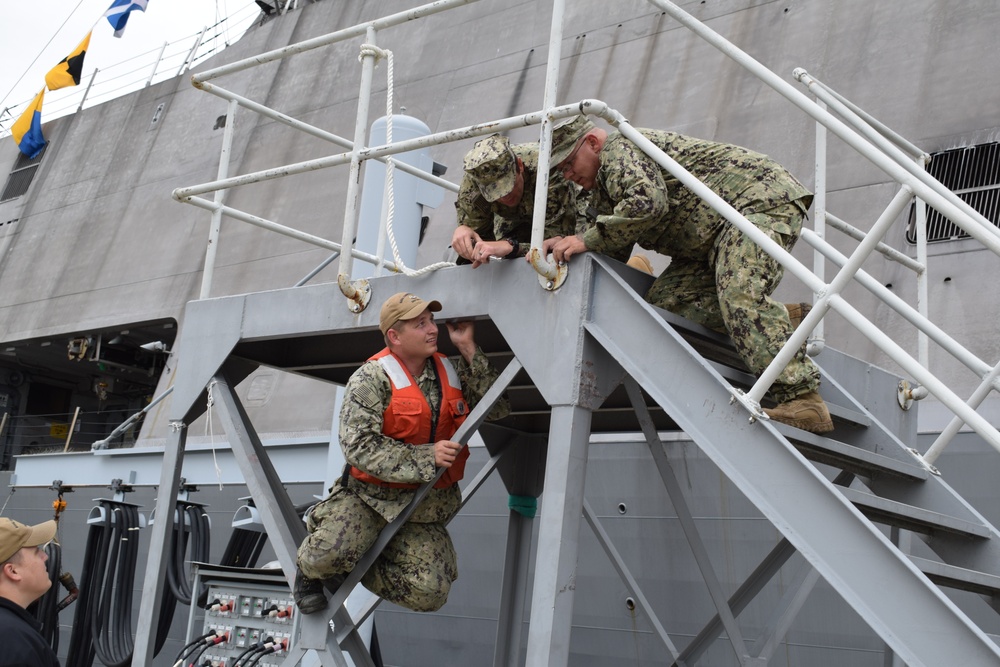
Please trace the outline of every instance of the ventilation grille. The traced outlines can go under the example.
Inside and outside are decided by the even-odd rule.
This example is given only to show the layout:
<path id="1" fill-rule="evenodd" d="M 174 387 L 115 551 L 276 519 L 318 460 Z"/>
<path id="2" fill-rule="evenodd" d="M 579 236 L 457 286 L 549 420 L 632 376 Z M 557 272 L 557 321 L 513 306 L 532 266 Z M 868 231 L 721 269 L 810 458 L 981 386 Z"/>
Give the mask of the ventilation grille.
<path id="1" fill-rule="evenodd" d="M 927 168 L 928 173 L 933 176 L 996 226 L 1000 226 L 1000 144 L 994 142 L 965 148 L 953 149 L 934 154 Z M 927 243 L 951 241 L 969 238 L 967 233 L 937 211 L 927 207 Z M 915 207 L 912 205 L 906 237 L 907 243 L 916 243 Z"/>
<path id="2" fill-rule="evenodd" d="M 26 193 L 39 166 L 45 154 L 45 147 L 35 158 L 30 159 L 18 150 L 14 167 L 9 175 L 0 198 L 1 203 L 21 196 Z"/>

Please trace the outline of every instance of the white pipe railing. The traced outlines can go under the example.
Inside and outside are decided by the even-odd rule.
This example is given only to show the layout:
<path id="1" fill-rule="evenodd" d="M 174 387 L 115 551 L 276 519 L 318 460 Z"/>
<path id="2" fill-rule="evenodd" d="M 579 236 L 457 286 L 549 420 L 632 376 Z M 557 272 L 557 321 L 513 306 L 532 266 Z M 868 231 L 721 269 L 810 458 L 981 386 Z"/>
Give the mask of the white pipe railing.
<path id="1" fill-rule="evenodd" d="M 742 66 L 836 135 L 900 184 L 909 186 L 915 194 L 946 216 L 996 254 L 1000 254 L 1000 231 L 939 183 L 920 170 L 908 159 L 898 161 L 872 144 L 841 120 L 817 105 L 805 95 L 747 54 L 668 0 L 648 0 L 653 4 Z M 831 105 L 836 102 L 832 98 L 826 102 Z M 976 219 L 982 224 L 974 224 Z"/>
<path id="2" fill-rule="evenodd" d="M 917 148 L 902 142 L 909 156 L 899 148 L 898 134 L 886 139 L 880 132 L 872 130 L 864 119 L 802 71 L 796 74 L 813 82 L 809 89 L 826 104 L 836 108 L 842 116 L 859 125 L 863 132 L 870 135 L 873 144 L 747 54 L 668 0 L 648 0 L 653 4 L 746 69 L 840 138 L 900 184 L 909 187 L 922 202 L 933 207 L 994 253 L 1000 255 L 1000 230 L 924 171 L 926 156 Z M 993 446 L 997 446 L 997 431 L 963 403 L 959 411 L 951 399 L 944 401 L 936 390 L 925 383 L 925 387 L 960 417 L 967 416 L 976 423 L 966 421 Z M 816 310 L 802 324 L 814 324 L 822 315 L 811 320 Z M 912 162 L 913 152 L 920 153 L 920 165 Z M 934 376 L 930 376 L 938 389 L 943 388 Z M 917 258 L 926 267 L 926 256 Z M 928 374 L 920 372 L 920 378 Z M 912 367 L 908 362 L 904 368 Z"/>
<path id="3" fill-rule="evenodd" d="M 551 286 L 555 287 L 559 269 L 544 257 L 542 251 L 549 180 L 553 118 L 547 113 L 541 122 L 540 135 L 539 158 L 536 180 L 530 246 L 527 257 L 536 272 L 545 277 Z M 557 95 L 565 5 L 565 0 L 553 0 L 553 7 L 543 100 L 543 109 L 547 112 L 551 112 L 555 106 Z"/>
<path id="4" fill-rule="evenodd" d="M 918 275 L 925 272 L 925 265 L 913 259 L 883 242 L 879 242 L 876 246 L 875 250 L 880 253 L 887 259 L 897 263 L 909 269 Z M 833 228 L 858 241 L 864 240 L 867 233 L 853 226 L 831 213 L 827 212 L 826 221 L 829 227 Z"/>
<path id="5" fill-rule="evenodd" d="M 210 296 L 221 229 L 223 211 L 221 207 L 213 210 L 207 245 L 199 299 L 205 299 Z M 220 159 L 217 177 L 222 180 L 228 176 L 230 161 L 230 156 L 235 128 L 235 114 L 238 106 L 236 102 L 230 102 L 227 111 Z M 219 190 L 215 194 L 214 201 L 219 204 L 223 204 L 228 190 Z"/>
<path id="6" fill-rule="evenodd" d="M 289 116 L 211 83 L 202 83 L 197 85 L 199 89 L 229 101 L 236 101 L 240 106 L 309 135 L 349 149 L 353 148 L 352 141 Z M 406 173 L 453 192 L 458 192 L 459 187 L 453 183 L 401 161 L 395 161 L 395 168 Z M 385 163 L 385 156 L 378 156 L 373 158 Z"/>
<path id="7" fill-rule="evenodd" d="M 923 333 L 980 378 L 990 372 L 992 367 L 986 362 L 979 358 L 931 321 L 865 271 L 860 270 L 855 277 L 856 281 Z M 827 242 L 811 230 L 805 229 L 802 233 L 801 239 L 836 266 L 842 267 L 847 263 L 848 259 Z M 1000 390 L 1000 383 L 996 383 L 995 388 Z"/>
<path id="8" fill-rule="evenodd" d="M 911 161 L 912 155 L 927 159 L 920 150 L 800 70 L 795 73 L 816 95 L 820 102 L 814 102 L 667 0 L 649 0 L 738 62 L 814 118 L 823 129 L 817 136 L 817 156 L 825 155 L 825 132 L 831 131 L 900 183 L 903 187 L 866 235 L 826 212 L 825 191 L 825 160 L 817 161 L 817 176 L 824 181 L 819 193 L 820 236 L 828 224 L 860 239 L 858 246 L 828 285 L 822 275 L 822 260 L 814 260 L 818 273 L 812 272 L 649 141 L 618 112 L 597 99 L 556 107 L 564 0 L 554 0 L 543 110 L 367 149 L 364 144 L 376 57 L 373 50 L 362 50 L 362 71 L 354 139 L 350 142 L 209 83 L 214 78 L 362 35 L 374 47 L 378 30 L 476 1 L 442 0 L 233 63 L 192 77 L 194 86 L 330 142 L 349 148 L 348 152 L 232 177 L 221 176 L 212 182 L 174 190 L 176 199 L 341 253 L 338 283 L 356 313 L 365 307 L 367 281 L 350 281 L 353 258 L 379 263 L 383 258 L 351 249 L 357 224 L 360 166 L 363 161 L 538 123 L 540 127 L 539 170 L 529 258 L 538 273 L 552 282 L 560 270 L 541 256 L 553 123 L 562 118 L 580 113 L 601 116 L 772 256 L 817 295 L 816 306 L 749 392 L 740 398 L 755 415 L 763 416 L 758 402 L 830 308 L 838 311 L 907 371 L 926 364 L 925 354 L 916 362 L 841 299 L 840 293 L 851 281 L 865 276 L 860 266 L 876 250 L 924 276 L 926 267 L 881 243 L 883 236 L 915 193 L 996 253 L 1000 255 L 1000 232 Z M 344 164 L 350 164 L 342 241 L 338 244 L 223 205 L 199 197 L 205 193 Z M 1000 434 L 924 369 L 910 374 L 992 444 L 1000 449 Z M 957 355 L 978 372 L 985 364 L 963 349 Z M 906 315 L 917 321 L 921 333 L 927 327 L 925 314 Z M 932 335 L 948 349 L 954 343 L 937 332 Z M 827 105 L 849 121 L 843 122 L 827 110 Z"/>
<path id="9" fill-rule="evenodd" d="M 365 140 L 376 56 L 369 50 L 362 50 L 361 57 L 362 68 L 353 145 L 350 155 L 350 175 L 348 179 L 345 213 L 343 218 L 342 247 L 352 247 L 359 213 L 360 191 L 361 150 L 366 144 Z M 337 281 L 342 293 L 349 299 L 353 312 L 361 312 L 367 305 L 371 293 L 366 281 L 351 281 L 353 257 L 351 253 L 345 253 L 341 256 Z M 366 29 L 366 45 L 376 46 L 376 29 L 370 25 Z"/>
<path id="10" fill-rule="evenodd" d="M 438 0 L 415 8 L 363 23 L 257 55 L 197 74 L 192 76 L 192 83 L 196 86 L 207 81 L 301 53 L 349 39 L 367 35 L 369 28 L 377 31 L 403 24 L 416 19 L 426 17 L 452 8 L 477 2 L 479 0 Z"/>
<path id="11" fill-rule="evenodd" d="M 813 227 L 817 235 L 822 239 L 826 239 L 826 229 L 831 217 L 827 209 L 827 136 L 826 128 L 821 124 L 817 123 L 815 141 L 815 191 L 813 204 L 814 218 Z M 807 354 L 815 356 L 821 353 L 825 347 L 825 320 L 821 319 L 811 332 L 807 348 Z M 813 259 L 813 271 L 820 280 L 825 283 L 825 263 L 819 254 L 815 253 Z M 813 293 L 813 303 L 818 297 L 817 293 Z"/>

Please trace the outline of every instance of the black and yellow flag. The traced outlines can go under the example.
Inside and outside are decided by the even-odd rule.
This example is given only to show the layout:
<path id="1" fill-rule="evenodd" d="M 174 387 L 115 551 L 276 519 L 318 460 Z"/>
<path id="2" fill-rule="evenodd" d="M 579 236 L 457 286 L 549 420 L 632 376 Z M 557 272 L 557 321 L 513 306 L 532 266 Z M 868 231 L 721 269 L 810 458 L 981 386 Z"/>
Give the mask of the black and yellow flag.
<path id="1" fill-rule="evenodd" d="M 80 83 L 84 59 L 92 33 L 89 33 L 75 50 L 47 73 L 45 79 L 48 89 L 53 91 L 64 87 L 77 85 Z"/>

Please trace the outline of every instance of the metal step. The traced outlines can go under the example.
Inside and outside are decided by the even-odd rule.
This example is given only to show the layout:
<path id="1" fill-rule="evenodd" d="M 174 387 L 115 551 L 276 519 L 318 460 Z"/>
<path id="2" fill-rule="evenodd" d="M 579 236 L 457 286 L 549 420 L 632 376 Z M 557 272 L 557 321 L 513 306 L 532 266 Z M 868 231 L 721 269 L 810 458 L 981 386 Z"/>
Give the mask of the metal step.
<path id="1" fill-rule="evenodd" d="M 920 533 L 930 534 L 939 531 L 944 531 L 958 536 L 985 539 L 990 539 L 991 531 L 989 526 L 879 497 L 867 492 L 850 488 L 840 488 L 843 495 L 871 520 Z"/>
<path id="2" fill-rule="evenodd" d="M 730 405 L 729 387 L 713 388 L 712 381 L 729 382 L 717 365 L 726 361 L 684 358 L 700 355 L 700 349 L 673 326 L 677 318 L 664 317 L 628 291 L 622 281 L 596 271 L 587 330 L 679 424 L 744 494 L 870 624 L 905 661 L 915 664 L 998 664 L 1000 650 L 948 602 L 936 585 L 913 572 L 907 558 L 870 521 L 875 520 L 917 531 L 948 564 L 983 571 L 965 578 L 995 576 L 999 561 L 998 533 L 938 477 L 915 465 L 900 439 L 869 414 L 866 395 L 855 400 L 845 388 L 865 385 L 850 375 L 824 385 L 854 406 L 845 410 L 837 400 L 830 411 L 838 415 L 834 437 L 867 433 L 858 439 L 870 452 L 831 438 L 817 437 L 770 422 L 750 424 L 745 408 Z M 913 498 L 915 505 L 853 489 L 837 488 L 802 459 L 802 448 L 828 463 L 872 477 L 872 486 L 890 496 Z M 829 364 L 824 356 L 824 377 L 835 377 L 838 371 L 854 372 L 856 364 L 839 365 L 834 354 Z M 884 411 L 883 419 L 900 426 L 899 415 Z M 658 340 L 656 355 L 648 353 L 650 340 Z M 940 623 L 951 626 L 944 643 Z M 840 502 L 832 502 L 828 493 L 841 494 Z M 971 651 L 967 658 L 958 658 L 957 653 Z"/>
<path id="3" fill-rule="evenodd" d="M 1000 594 L 1000 576 L 992 575 L 910 555 L 910 559 L 931 581 L 940 586 L 991 596 Z"/>
<path id="4" fill-rule="evenodd" d="M 777 422 L 772 422 L 776 429 L 790 441 L 807 459 L 849 471 L 864 477 L 880 474 L 888 474 L 915 481 L 924 481 L 930 473 L 911 456 L 912 461 L 906 461 L 876 453 L 839 441 L 833 438 L 811 433 Z M 870 422 L 865 416 L 865 421 Z"/>

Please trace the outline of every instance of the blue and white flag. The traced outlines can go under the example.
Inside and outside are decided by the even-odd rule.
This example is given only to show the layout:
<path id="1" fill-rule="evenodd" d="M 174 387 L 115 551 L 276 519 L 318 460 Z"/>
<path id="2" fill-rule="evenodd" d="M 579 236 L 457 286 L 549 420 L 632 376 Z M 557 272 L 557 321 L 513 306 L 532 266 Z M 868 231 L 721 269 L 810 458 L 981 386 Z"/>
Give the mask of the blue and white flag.
<path id="1" fill-rule="evenodd" d="M 122 36 L 130 13 L 135 10 L 143 11 L 144 12 L 148 4 L 148 0 L 113 0 L 111 5 L 104 15 L 115 30 L 114 34 L 116 38 Z"/>

